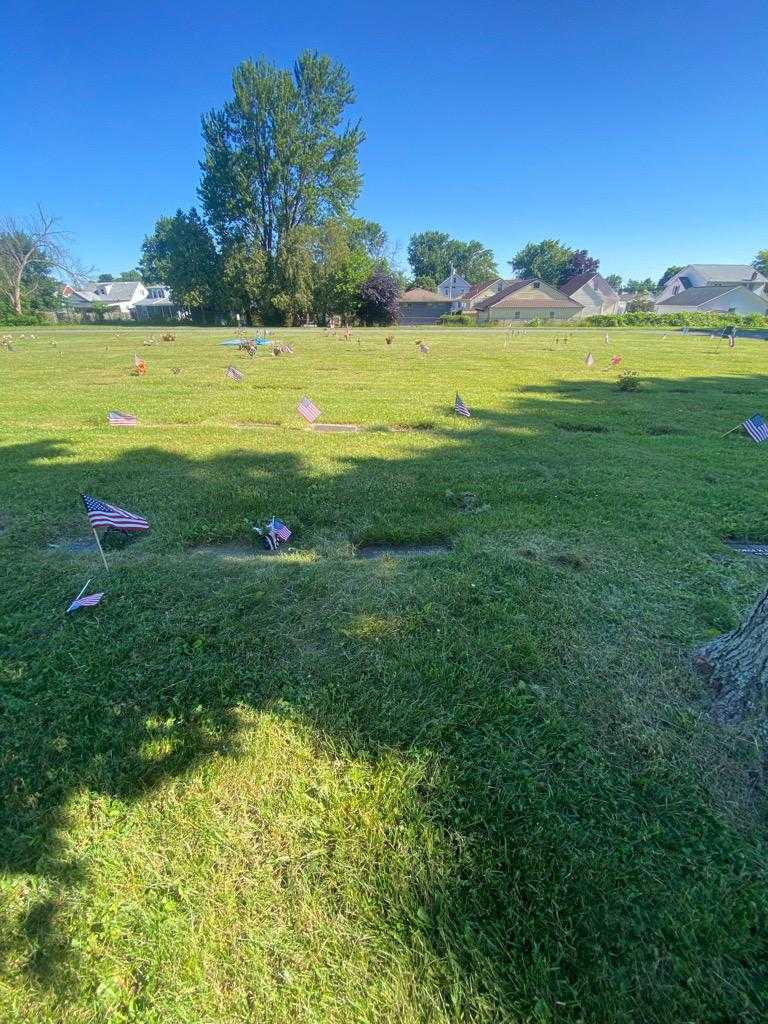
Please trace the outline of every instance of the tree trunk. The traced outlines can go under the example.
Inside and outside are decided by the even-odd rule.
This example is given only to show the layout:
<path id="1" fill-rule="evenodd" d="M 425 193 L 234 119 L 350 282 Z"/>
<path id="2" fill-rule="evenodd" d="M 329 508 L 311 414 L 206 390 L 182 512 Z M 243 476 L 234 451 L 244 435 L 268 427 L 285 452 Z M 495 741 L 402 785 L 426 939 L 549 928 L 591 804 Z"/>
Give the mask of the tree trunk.
<path id="1" fill-rule="evenodd" d="M 753 719 L 764 739 L 768 739 L 768 710 L 765 705 L 768 692 L 768 592 L 766 592 L 742 624 L 735 629 L 711 641 L 698 650 L 694 656 L 694 663 L 697 669 L 709 679 L 714 691 L 713 716 L 717 722 L 727 725 Z"/>

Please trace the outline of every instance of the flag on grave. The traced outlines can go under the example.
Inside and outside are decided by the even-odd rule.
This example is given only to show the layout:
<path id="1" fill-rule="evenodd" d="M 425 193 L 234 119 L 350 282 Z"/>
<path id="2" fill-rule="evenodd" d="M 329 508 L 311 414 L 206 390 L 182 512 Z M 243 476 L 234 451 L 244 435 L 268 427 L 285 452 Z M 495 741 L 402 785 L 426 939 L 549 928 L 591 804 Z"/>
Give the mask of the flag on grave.
<path id="1" fill-rule="evenodd" d="M 316 419 L 321 415 L 320 410 L 313 403 L 308 396 L 303 396 L 297 407 L 297 410 L 301 416 L 310 423 L 314 423 Z"/>
<path id="2" fill-rule="evenodd" d="M 760 414 L 754 414 L 744 422 L 743 426 L 751 438 L 758 444 L 768 440 L 768 425 Z"/>
<path id="3" fill-rule="evenodd" d="M 280 520 L 273 516 L 269 528 L 275 534 L 280 541 L 285 542 L 289 540 L 292 535 L 291 530 Z"/>
<path id="4" fill-rule="evenodd" d="M 456 414 L 465 417 L 469 418 L 471 414 L 468 408 L 458 393 L 456 393 L 454 408 Z"/>
<path id="5" fill-rule="evenodd" d="M 226 377 L 236 382 L 242 382 L 244 375 L 238 370 L 233 366 L 229 365 L 225 372 Z"/>
<path id="6" fill-rule="evenodd" d="M 592 367 L 594 364 L 594 358 L 591 352 L 586 355 L 585 363 L 588 367 Z"/>
<path id="7" fill-rule="evenodd" d="M 612 357 L 610 361 L 612 365 L 619 365 L 621 362 L 621 357 L 616 355 Z"/>
<path id="8" fill-rule="evenodd" d="M 101 600 L 105 592 L 94 593 L 86 596 L 82 596 L 85 587 L 79 596 L 74 599 L 66 610 L 66 613 L 85 607 L 91 607 L 97 605 Z"/>
<path id="9" fill-rule="evenodd" d="M 126 427 L 131 426 L 137 426 L 138 420 L 136 416 L 118 411 L 110 411 L 108 414 L 108 421 L 109 425 L 114 426 Z"/>
<path id="10" fill-rule="evenodd" d="M 419 345 L 419 351 L 423 354 L 428 354 L 430 350 L 427 344 L 423 342 L 422 341 Z"/>
<path id="11" fill-rule="evenodd" d="M 731 334 L 729 334 L 728 339 L 728 347 L 731 348 L 735 348 L 735 335 Z"/>
<path id="12" fill-rule="evenodd" d="M 101 527 L 106 528 L 111 527 L 118 530 L 127 531 L 139 531 L 149 529 L 149 524 L 147 520 L 138 515 L 81 493 L 90 524 L 94 530 Z"/>
<path id="13" fill-rule="evenodd" d="M 134 367 L 135 371 L 138 375 L 142 375 L 146 373 L 147 367 L 145 360 L 141 358 L 136 354 L 134 354 Z"/>

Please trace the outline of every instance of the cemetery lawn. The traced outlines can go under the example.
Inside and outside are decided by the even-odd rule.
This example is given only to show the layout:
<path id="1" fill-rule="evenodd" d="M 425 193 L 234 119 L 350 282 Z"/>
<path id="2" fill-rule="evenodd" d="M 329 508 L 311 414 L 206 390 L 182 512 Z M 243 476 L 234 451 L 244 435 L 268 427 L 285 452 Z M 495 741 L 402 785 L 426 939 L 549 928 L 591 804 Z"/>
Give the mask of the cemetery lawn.
<path id="1" fill-rule="evenodd" d="M 736 554 L 722 543 L 727 537 L 768 540 L 767 448 L 725 431 L 756 411 L 768 416 L 768 342 L 738 339 L 735 351 L 702 335 L 636 331 L 560 331 L 356 331 L 350 341 L 309 330 L 276 332 L 295 354 L 249 358 L 217 344 L 232 330 L 176 329 L 176 342 L 160 341 L 161 329 L 99 327 L 11 330 L 13 348 L 0 356 L 0 1021 L 27 1024 L 390 1024 L 764 1022 L 768 997 L 768 873 L 760 757 L 748 735 L 713 727 L 706 684 L 690 671 L 690 653 L 707 638 L 731 628 L 765 587 L 768 563 Z M 152 530 L 129 545 L 108 547 L 109 575 L 91 549 L 80 490 L 148 517 Z M 259 556 L 252 527 L 276 514 L 295 531 L 281 557 Z M 445 545 L 448 553 L 362 559 L 355 550 L 366 543 Z M 313 433 L 294 412 L 305 392 L 321 408 L 323 422 L 357 424 L 359 433 Z M 106 595 L 99 607 L 63 614 L 88 577 Z M 617 390 L 613 354 L 643 379 L 637 394 Z M 108 428 L 110 408 L 138 415 L 138 429 Z M 473 414 L 467 421 L 451 414 L 457 389 Z M 129 375 L 134 351 L 149 364 L 145 379 Z M 246 375 L 240 385 L 224 378 L 230 361 Z M 194 551 L 224 545 L 228 557 Z"/>

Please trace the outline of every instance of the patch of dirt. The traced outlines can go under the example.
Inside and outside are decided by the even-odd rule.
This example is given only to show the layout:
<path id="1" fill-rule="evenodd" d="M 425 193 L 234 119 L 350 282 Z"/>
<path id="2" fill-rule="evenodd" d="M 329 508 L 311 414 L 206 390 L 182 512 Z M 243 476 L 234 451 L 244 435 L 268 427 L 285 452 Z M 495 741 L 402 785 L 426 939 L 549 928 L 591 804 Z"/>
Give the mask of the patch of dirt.
<path id="1" fill-rule="evenodd" d="M 403 558 L 411 557 L 447 555 L 451 552 L 451 548 L 447 543 L 420 544 L 411 543 L 407 544 L 372 543 L 360 546 L 356 550 L 356 557 L 364 559 L 374 559 L 382 557 Z"/>
<path id="2" fill-rule="evenodd" d="M 280 427 L 282 425 L 277 422 L 265 421 L 243 421 L 233 423 L 232 426 L 237 429 L 272 429 Z"/>
<path id="3" fill-rule="evenodd" d="M 360 432 L 360 426 L 355 424 L 320 424 L 314 423 L 311 428 L 313 431 L 323 433 L 345 433 Z"/>

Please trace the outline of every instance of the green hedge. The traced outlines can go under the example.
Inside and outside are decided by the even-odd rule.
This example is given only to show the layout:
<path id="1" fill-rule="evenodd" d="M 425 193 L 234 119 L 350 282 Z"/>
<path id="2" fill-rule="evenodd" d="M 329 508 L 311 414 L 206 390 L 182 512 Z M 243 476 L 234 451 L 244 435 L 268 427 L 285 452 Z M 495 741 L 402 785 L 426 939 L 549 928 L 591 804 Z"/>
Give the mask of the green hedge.
<path id="1" fill-rule="evenodd" d="M 25 326 L 37 326 L 50 324 L 49 320 L 43 313 L 38 314 L 25 314 L 18 316 L 7 314 L 0 314 L 0 327 Z"/>
<path id="2" fill-rule="evenodd" d="M 638 311 L 615 315 L 599 315 L 587 317 L 579 321 L 577 325 L 591 327 L 612 327 L 633 326 L 723 328 L 732 325 L 736 327 L 762 329 L 768 329 L 768 317 L 758 314 L 742 315 L 723 312 L 685 312 L 660 314 L 648 311 Z M 569 321 L 569 327 L 576 325 Z"/>
<path id="3" fill-rule="evenodd" d="M 463 313 L 453 313 L 451 314 L 446 314 L 440 317 L 439 323 L 444 326 L 456 326 L 460 327 L 476 325 L 476 319 L 474 315 Z"/>

